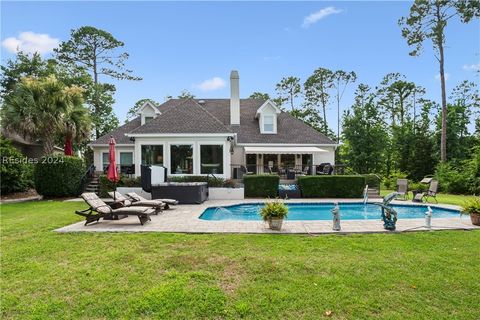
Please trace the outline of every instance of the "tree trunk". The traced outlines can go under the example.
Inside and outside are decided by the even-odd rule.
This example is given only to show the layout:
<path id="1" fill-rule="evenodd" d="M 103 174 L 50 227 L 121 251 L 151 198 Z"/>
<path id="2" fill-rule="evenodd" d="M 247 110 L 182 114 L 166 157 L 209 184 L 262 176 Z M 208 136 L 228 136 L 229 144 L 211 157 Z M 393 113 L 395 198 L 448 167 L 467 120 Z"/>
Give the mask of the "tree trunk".
<path id="1" fill-rule="evenodd" d="M 340 105 L 340 98 L 338 92 L 337 93 L 337 144 L 339 144 L 340 138 Z"/>
<path id="2" fill-rule="evenodd" d="M 95 44 L 94 49 L 93 67 L 94 81 L 94 88 L 95 86 L 94 93 L 94 111 L 95 115 L 98 115 L 100 107 L 99 108 L 98 95 L 98 80 L 97 61 L 96 50 L 96 46 Z M 100 136 L 100 132 L 98 127 L 98 123 L 96 124 L 95 125 L 95 137 L 97 140 Z"/>
<path id="3" fill-rule="evenodd" d="M 444 60 L 444 49 L 443 40 L 444 28 L 442 27 L 437 30 L 436 39 L 438 47 L 439 53 L 440 75 L 441 87 L 442 109 L 442 118 L 441 135 L 440 158 L 441 162 L 446 162 L 447 158 L 446 138 L 447 132 L 446 114 L 447 112 L 446 89 L 445 83 Z M 440 3 L 436 2 L 436 8 L 437 26 L 440 26 L 442 22 Z"/>
<path id="4" fill-rule="evenodd" d="M 53 135 L 49 134 L 48 134 L 43 137 L 43 149 L 45 156 L 48 156 L 52 154 L 54 150 L 54 146 Z"/>
<path id="5" fill-rule="evenodd" d="M 441 149 L 440 147 L 441 155 L 440 161 L 445 162 L 447 159 L 446 140 L 447 130 L 447 123 L 446 119 L 447 115 L 446 87 L 445 83 L 444 62 L 444 50 L 443 45 L 441 42 L 439 45 L 440 60 L 439 58 L 440 68 L 441 91 L 442 107 L 442 117 L 441 122 L 442 120 L 441 133 Z"/>

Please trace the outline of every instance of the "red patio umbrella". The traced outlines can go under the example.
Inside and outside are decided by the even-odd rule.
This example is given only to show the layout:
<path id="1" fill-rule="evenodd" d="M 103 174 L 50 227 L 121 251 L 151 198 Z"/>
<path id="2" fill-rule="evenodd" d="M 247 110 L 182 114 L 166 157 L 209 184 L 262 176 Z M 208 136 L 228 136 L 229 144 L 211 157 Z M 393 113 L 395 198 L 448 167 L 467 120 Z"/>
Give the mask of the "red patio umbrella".
<path id="1" fill-rule="evenodd" d="M 107 174 L 107 179 L 115 183 L 115 192 L 116 190 L 116 184 L 119 180 L 120 179 L 116 164 L 115 155 L 115 140 L 112 135 L 109 141 L 109 164 Z M 115 195 L 114 197 L 114 202 L 115 200 Z"/>
<path id="2" fill-rule="evenodd" d="M 72 139 L 69 137 L 67 137 L 65 141 L 64 150 L 64 154 L 68 156 L 72 156 L 74 155 L 73 152 Z"/>

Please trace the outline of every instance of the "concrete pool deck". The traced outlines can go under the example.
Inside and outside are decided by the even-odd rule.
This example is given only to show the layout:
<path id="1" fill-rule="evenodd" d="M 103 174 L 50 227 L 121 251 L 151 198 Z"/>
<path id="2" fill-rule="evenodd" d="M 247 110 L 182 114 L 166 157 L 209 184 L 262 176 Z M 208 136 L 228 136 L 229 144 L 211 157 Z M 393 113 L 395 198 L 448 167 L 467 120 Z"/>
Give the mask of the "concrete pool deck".
<path id="1" fill-rule="evenodd" d="M 247 199 L 243 200 L 209 200 L 202 204 L 196 205 L 178 205 L 170 210 L 165 210 L 162 214 L 151 216 L 151 221 L 142 226 L 136 216 L 130 216 L 124 219 L 111 221 L 101 219 L 99 223 L 95 223 L 85 226 L 83 221 L 54 230 L 60 232 L 161 232 L 184 233 L 231 233 L 262 234 L 266 233 L 275 234 L 293 234 L 374 233 L 391 232 L 384 229 L 382 219 L 374 220 L 347 220 L 341 221 L 342 231 L 332 231 L 332 220 L 299 220 L 293 221 L 285 220 L 281 231 L 271 231 L 263 221 L 224 221 L 202 220 L 198 218 L 207 207 L 227 206 L 237 204 L 256 203 L 264 201 L 263 199 Z M 432 219 L 432 230 L 469 230 L 480 229 L 480 227 L 472 225 L 468 216 L 459 217 Z M 399 219 L 396 224 L 397 228 L 396 232 L 408 231 L 413 228 L 418 228 L 413 231 L 429 231 L 423 227 L 426 219 Z M 320 203 L 343 202 L 362 202 L 358 199 L 289 199 L 285 203 Z M 457 210 L 460 208 L 452 205 L 444 205 L 428 204 L 428 205 Z M 419 205 L 408 201 L 393 201 L 392 204 Z M 381 199 L 373 200 L 368 202 L 382 201 Z"/>

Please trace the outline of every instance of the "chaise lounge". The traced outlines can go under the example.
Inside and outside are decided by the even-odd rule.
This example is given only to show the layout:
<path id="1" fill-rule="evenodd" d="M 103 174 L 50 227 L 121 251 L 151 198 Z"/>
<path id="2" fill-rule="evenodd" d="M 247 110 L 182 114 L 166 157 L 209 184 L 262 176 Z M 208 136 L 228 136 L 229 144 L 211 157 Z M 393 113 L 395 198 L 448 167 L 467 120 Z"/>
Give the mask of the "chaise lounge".
<path id="1" fill-rule="evenodd" d="M 86 218 L 85 226 L 93 222 L 98 222 L 100 218 L 113 217 L 118 217 L 118 215 L 136 215 L 139 219 L 142 226 L 144 223 L 151 220 L 150 215 L 155 213 L 155 209 L 151 207 L 143 207 L 139 206 L 131 207 L 122 207 L 115 209 L 108 205 L 103 201 L 94 193 L 83 193 L 81 196 L 90 207 L 85 210 L 79 210 L 75 211 L 75 213 Z"/>
<path id="2" fill-rule="evenodd" d="M 146 203 L 150 201 L 161 201 L 164 205 L 164 209 L 169 209 L 171 205 L 176 205 L 180 202 L 174 199 L 163 199 L 149 200 L 141 196 L 134 192 L 129 192 L 131 193 L 126 193 L 126 196 L 132 201 L 132 205 L 139 202 Z"/>
<path id="3" fill-rule="evenodd" d="M 162 201 L 158 200 L 146 200 L 146 199 L 138 201 L 133 201 L 129 199 L 117 191 L 108 192 L 109 196 L 117 201 L 121 202 L 125 207 L 135 206 L 151 207 L 155 209 L 155 213 L 157 216 L 157 214 L 162 212 L 165 205 Z"/>

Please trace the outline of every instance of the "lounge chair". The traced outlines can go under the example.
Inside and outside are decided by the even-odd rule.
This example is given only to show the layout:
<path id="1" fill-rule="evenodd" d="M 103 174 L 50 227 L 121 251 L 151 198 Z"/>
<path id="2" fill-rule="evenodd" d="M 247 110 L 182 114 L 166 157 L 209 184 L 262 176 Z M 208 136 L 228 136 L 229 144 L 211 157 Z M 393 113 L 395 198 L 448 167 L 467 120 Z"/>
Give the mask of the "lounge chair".
<path id="1" fill-rule="evenodd" d="M 150 200 L 146 199 L 143 197 L 134 192 L 129 192 L 131 193 L 126 193 L 126 196 L 134 203 L 140 201 L 148 201 Z M 157 199 L 155 200 L 161 201 L 165 205 L 164 209 L 169 209 L 171 205 L 176 205 L 180 202 L 174 199 Z"/>
<path id="2" fill-rule="evenodd" d="M 113 192 L 108 192 L 109 196 L 116 200 L 117 201 L 119 201 L 124 204 L 124 206 L 128 207 L 132 206 L 136 206 L 151 207 L 155 209 L 155 214 L 161 213 L 163 208 L 165 207 L 165 205 L 162 201 L 158 200 L 146 200 L 146 199 L 142 201 L 133 201 L 129 199 L 117 191 L 111 191 Z"/>
<path id="3" fill-rule="evenodd" d="M 85 210 L 79 210 L 75 211 L 75 213 L 86 218 L 85 226 L 93 222 L 98 222 L 100 218 L 104 218 L 108 216 L 129 215 L 135 215 L 139 218 L 141 225 L 150 220 L 150 215 L 154 213 L 156 209 L 149 207 L 142 207 L 138 206 L 134 207 L 122 207 L 115 209 L 108 205 L 103 201 L 94 193 L 83 193 L 81 196 L 90 207 Z"/>
<path id="4" fill-rule="evenodd" d="M 397 198 L 399 197 L 403 197 L 403 200 L 407 200 L 408 198 L 408 180 L 406 179 L 397 179 Z"/>
<path id="5" fill-rule="evenodd" d="M 425 192 L 420 193 L 416 194 L 413 200 L 411 201 L 420 202 L 427 202 L 429 197 L 431 197 L 436 201 L 434 202 L 438 203 L 438 199 L 437 201 L 436 197 L 438 189 L 438 181 L 434 180 L 430 181 L 429 189 Z"/>

